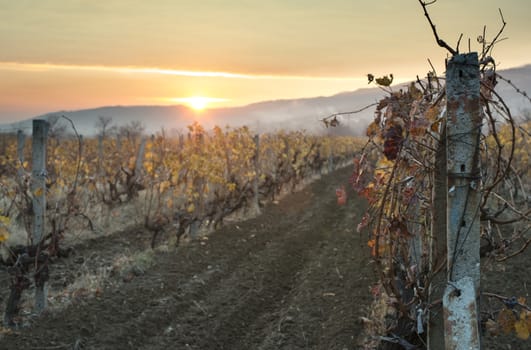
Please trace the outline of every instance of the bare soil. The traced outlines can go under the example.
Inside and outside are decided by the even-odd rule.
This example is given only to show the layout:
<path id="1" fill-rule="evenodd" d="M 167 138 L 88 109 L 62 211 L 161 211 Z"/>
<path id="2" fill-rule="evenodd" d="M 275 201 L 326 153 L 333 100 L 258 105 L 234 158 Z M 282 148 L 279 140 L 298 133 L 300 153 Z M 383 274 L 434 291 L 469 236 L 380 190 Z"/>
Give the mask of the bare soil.
<path id="1" fill-rule="evenodd" d="M 348 350 L 360 348 L 359 342 L 364 335 L 360 317 L 368 315 L 373 299 L 369 289 L 376 280 L 370 262 L 367 238 L 356 233 L 356 227 L 365 208 L 364 203 L 351 192 L 346 206 L 337 206 L 335 189 L 347 183 L 351 169 L 346 168 L 322 178 L 302 190 L 264 208 L 260 216 L 244 221 L 231 223 L 209 235 L 172 249 L 149 250 L 151 235 L 141 229 L 122 232 L 78 243 L 68 258 L 62 258 L 51 265 L 49 311 L 38 317 L 30 316 L 32 294 L 26 291 L 19 331 L 0 331 L 0 350 L 23 349 L 199 349 L 261 350 L 286 349 Z M 530 250 L 505 264 L 485 264 L 482 285 L 483 290 L 507 296 L 528 297 L 531 280 L 531 254 Z M 530 349 L 530 342 L 517 339 L 514 334 L 495 337 L 484 333 L 483 344 L 484 349 Z M 0 310 L 3 314 L 7 296 L 8 276 L 5 270 L 0 270 Z M 505 306 L 494 300 L 483 300 L 485 311 L 495 313 Z M 78 284 L 99 276 L 101 284 Z"/>
<path id="2" fill-rule="evenodd" d="M 71 256 L 51 266 L 51 290 L 65 288 L 87 271 L 108 271 L 108 281 L 101 290 L 81 290 L 70 294 L 66 306 L 53 308 L 20 330 L 5 334 L 0 341 L 0 349 L 268 349 L 355 349 L 363 328 L 359 318 L 366 315 L 371 302 L 370 286 L 375 280 L 369 261 L 366 239 L 357 234 L 355 229 L 365 205 L 352 194 L 346 206 L 337 206 L 335 188 L 347 184 L 351 169 L 347 168 L 330 175 L 262 210 L 263 214 L 253 219 L 229 224 L 205 238 L 196 240 L 173 250 L 155 252 L 147 268 L 133 268 L 115 274 L 112 265 L 117 256 L 136 254 L 149 246 L 149 234 L 140 230 L 121 233 L 86 242 L 77 246 Z M 7 282 L 7 274 L 2 272 L 0 282 Z"/>

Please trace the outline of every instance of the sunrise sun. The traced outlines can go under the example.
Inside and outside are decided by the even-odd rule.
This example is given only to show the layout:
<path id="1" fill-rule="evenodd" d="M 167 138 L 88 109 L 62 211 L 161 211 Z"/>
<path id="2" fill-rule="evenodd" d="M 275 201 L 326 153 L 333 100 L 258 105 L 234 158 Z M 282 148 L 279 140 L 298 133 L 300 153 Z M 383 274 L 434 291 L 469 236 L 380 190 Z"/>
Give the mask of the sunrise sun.
<path id="1" fill-rule="evenodd" d="M 196 110 L 202 110 L 206 108 L 209 102 L 208 97 L 195 96 L 193 97 L 188 98 L 187 103 L 190 107 Z"/>
<path id="2" fill-rule="evenodd" d="M 227 99 L 201 96 L 190 96 L 192 97 L 172 98 L 171 101 L 179 103 L 183 103 L 189 107 L 197 111 L 201 111 L 209 107 L 211 104 L 216 103 L 227 101 Z"/>

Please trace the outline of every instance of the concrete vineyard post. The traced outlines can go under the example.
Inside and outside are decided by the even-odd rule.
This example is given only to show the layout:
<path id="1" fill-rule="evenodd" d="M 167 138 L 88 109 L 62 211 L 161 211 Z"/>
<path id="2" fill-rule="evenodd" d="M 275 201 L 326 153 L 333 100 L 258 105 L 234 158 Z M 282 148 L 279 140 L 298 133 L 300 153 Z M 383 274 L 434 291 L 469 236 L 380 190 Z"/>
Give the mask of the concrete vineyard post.
<path id="1" fill-rule="evenodd" d="M 445 322 L 446 349 L 480 349 L 478 316 L 476 299 L 478 295 L 480 280 L 480 258 L 479 254 L 480 232 L 479 210 L 481 195 L 480 191 L 481 183 L 479 164 L 479 142 L 481 130 L 480 79 L 478 57 L 477 53 L 452 56 L 448 64 L 446 76 L 447 116 L 447 189 L 447 257 L 448 281 L 443 298 L 443 310 Z"/>
<path id="2" fill-rule="evenodd" d="M 41 269 L 40 248 L 40 244 L 44 237 L 46 209 L 46 179 L 47 175 L 46 166 L 46 150 L 48 130 L 48 123 L 44 120 L 33 120 L 32 151 L 32 174 L 31 189 L 33 197 L 33 210 L 34 214 L 32 232 L 32 243 L 37 249 L 36 258 L 38 262 L 36 269 Z M 45 278 L 37 278 L 36 272 L 35 312 L 39 313 L 45 309 L 46 305 L 46 293 Z"/>
<path id="3" fill-rule="evenodd" d="M 259 159 L 260 149 L 260 137 L 257 133 L 254 137 L 255 146 L 254 165 L 255 173 L 255 177 L 253 183 L 254 200 L 253 203 L 256 216 L 260 214 L 259 195 L 259 189 L 260 167 Z"/>

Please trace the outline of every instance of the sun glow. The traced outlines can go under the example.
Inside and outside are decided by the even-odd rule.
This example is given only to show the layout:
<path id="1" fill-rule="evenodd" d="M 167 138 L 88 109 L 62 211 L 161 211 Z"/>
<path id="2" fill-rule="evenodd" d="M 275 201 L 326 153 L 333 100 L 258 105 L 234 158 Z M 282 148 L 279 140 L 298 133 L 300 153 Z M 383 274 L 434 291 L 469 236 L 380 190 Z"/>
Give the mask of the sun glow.
<path id="1" fill-rule="evenodd" d="M 182 103 L 197 111 L 205 110 L 210 104 L 214 103 L 227 101 L 227 99 L 220 98 L 216 98 L 200 96 L 194 96 L 190 97 L 180 98 L 175 98 L 171 99 L 173 102 Z"/>

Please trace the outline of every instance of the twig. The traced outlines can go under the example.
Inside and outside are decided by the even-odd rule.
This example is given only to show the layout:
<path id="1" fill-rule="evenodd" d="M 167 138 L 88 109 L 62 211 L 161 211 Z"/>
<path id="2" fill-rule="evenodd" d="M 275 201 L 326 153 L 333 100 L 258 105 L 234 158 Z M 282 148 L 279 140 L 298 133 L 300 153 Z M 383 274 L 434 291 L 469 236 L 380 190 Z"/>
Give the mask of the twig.
<path id="1" fill-rule="evenodd" d="M 441 85 L 439 81 L 439 79 L 437 75 L 436 70 L 433 64 L 429 58 L 428 57 L 428 62 L 432 70 L 434 75 L 433 75 L 437 83 L 438 90 L 439 89 L 441 89 Z"/>
<path id="2" fill-rule="evenodd" d="M 459 48 L 461 40 L 463 36 L 463 33 L 461 33 L 457 43 L 456 50 L 457 48 L 457 53 L 459 53 Z"/>
<path id="3" fill-rule="evenodd" d="M 406 340 L 396 335 L 392 334 L 392 337 L 388 337 L 382 336 L 379 337 L 380 340 L 396 344 L 398 344 L 407 350 L 413 350 L 418 349 L 418 347 L 410 343 Z"/>
<path id="4" fill-rule="evenodd" d="M 193 300 L 192 301 L 197 308 L 205 314 L 203 315 L 208 315 L 208 313 L 206 311 L 197 301 Z"/>
<path id="5" fill-rule="evenodd" d="M 524 97 L 531 103 L 531 98 L 527 93 L 527 92 L 520 89 L 510 80 L 505 78 L 497 73 L 496 72 L 496 77 L 504 81 L 508 84 L 518 93 Z"/>
<path id="6" fill-rule="evenodd" d="M 376 102 L 354 111 L 344 112 L 335 113 L 324 118 L 320 121 L 325 121 L 332 118 L 343 115 L 356 114 L 361 112 L 374 106 L 378 105 L 378 103 Z"/>
<path id="7" fill-rule="evenodd" d="M 419 85 L 423 91 L 423 92 L 425 95 L 427 91 L 426 90 L 426 89 L 423 84 L 418 75 L 416 77 L 417 80 L 416 80 Z"/>
<path id="8" fill-rule="evenodd" d="M 514 155 L 516 143 L 516 129 L 514 123 L 514 119 L 509 108 L 505 102 L 499 94 L 491 87 L 482 83 L 482 85 L 488 89 L 498 100 L 503 107 L 505 113 L 508 119 L 511 130 L 511 137 L 509 154 L 506 161 L 507 165 L 501 172 L 502 173 L 498 172 L 498 174 L 502 174 L 485 190 L 485 195 L 484 193 L 483 198 L 482 208 L 486 205 L 488 198 L 496 185 L 502 181 L 510 171 L 512 162 Z"/>
<path id="9" fill-rule="evenodd" d="M 510 255 L 497 259 L 495 260 L 498 262 L 506 261 L 507 260 L 520 254 L 524 252 L 531 243 L 531 238 L 529 238 L 519 250 Z M 531 311 L 531 309 L 527 309 Z"/>
<path id="10" fill-rule="evenodd" d="M 70 347 L 74 344 L 59 344 L 61 345 L 51 346 L 44 346 L 32 347 L 29 349 L 42 350 L 46 350 L 61 349 L 65 349 Z"/>
<path id="11" fill-rule="evenodd" d="M 73 186 L 72 187 L 71 193 L 72 195 L 76 193 L 78 181 L 80 173 L 81 164 L 82 150 L 82 146 L 81 137 L 78 132 L 72 120 L 64 115 L 62 115 L 62 118 L 66 119 L 71 125 L 73 129 L 77 139 L 78 143 L 78 155 L 76 167 L 76 172 Z"/>
<path id="12" fill-rule="evenodd" d="M 505 21 L 501 9 L 499 9 L 500 16 L 502 21 L 502 26 L 492 41 L 488 46 L 484 47 L 483 48 L 482 52 L 481 61 L 487 55 L 489 51 L 493 48 L 494 44 L 504 39 L 502 39 L 498 40 L 498 39 L 502 33 L 507 23 Z M 486 39 L 484 35 L 483 40 L 485 44 Z M 485 34 L 485 30 L 484 28 L 484 32 Z"/>
<path id="13" fill-rule="evenodd" d="M 487 297 L 499 299 L 501 301 L 505 303 L 509 301 L 511 301 L 512 298 L 505 297 L 497 294 L 486 292 L 481 292 L 482 295 Z M 527 305 L 516 302 L 516 305 L 520 306 L 520 307 L 525 309 L 529 311 L 531 311 L 531 307 L 527 306 Z"/>
<path id="14" fill-rule="evenodd" d="M 453 56 L 457 54 L 458 54 L 458 52 L 449 46 L 444 40 L 440 38 L 437 32 L 436 27 L 432 21 L 427 10 L 427 6 L 434 4 L 437 0 L 434 0 L 428 3 L 421 0 L 419 0 L 419 2 L 424 10 L 424 14 L 428 21 L 431 27 L 437 43 L 440 47 L 446 48 L 452 55 Z"/>

